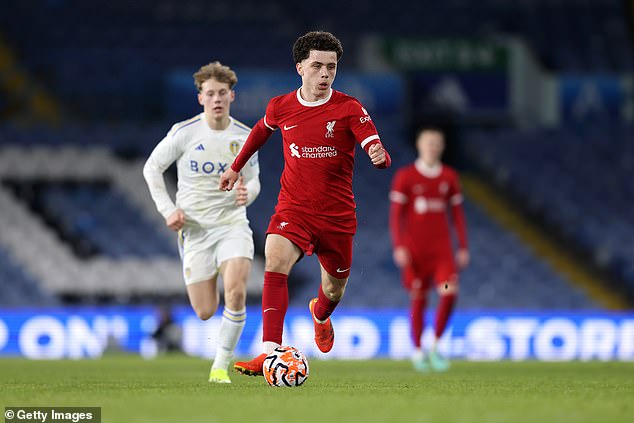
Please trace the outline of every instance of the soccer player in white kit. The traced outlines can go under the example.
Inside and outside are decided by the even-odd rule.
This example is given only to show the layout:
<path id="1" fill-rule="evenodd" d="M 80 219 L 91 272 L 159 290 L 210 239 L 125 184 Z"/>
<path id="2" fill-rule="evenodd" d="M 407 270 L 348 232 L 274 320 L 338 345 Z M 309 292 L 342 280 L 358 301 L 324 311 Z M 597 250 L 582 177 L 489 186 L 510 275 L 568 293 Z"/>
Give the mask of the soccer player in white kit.
<path id="1" fill-rule="evenodd" d="M 143 173 L 152 197 L 169 228 L 178 232 L 179 249 L 183 264 L 183 274 L 192 307 L 200 319 L 207 320 L 215 314 L 219 304 L 218 275 L 222 275 L 224 286 L 224 311 L 218 334 L 216 355 L 209 376 L 209 382 L 232 383 L 227 373 L 228 366 L 246 321 L 246 286 L 254 253 L 253 239 L 245 208 L 254 201 L 260 191 L 258 157 L 254 156 L 242 170 L 237 193 L 218 190 L 220 175 L 230 166 L 250 132 L 250 128 L 230 117 L 230 107 L 235 98 L 234 86 L 238 82 L 235 72 L 216 61 L 200 68 L 193 76 L 198 92 L 198 101 L 203 107 L 203 113 L 173 126 L 166 136 L 155 148 L 144 166 Z M 176 160 L 177 165 L 178 183 L 175 203 L 170 199 L 162 173 Z"/>

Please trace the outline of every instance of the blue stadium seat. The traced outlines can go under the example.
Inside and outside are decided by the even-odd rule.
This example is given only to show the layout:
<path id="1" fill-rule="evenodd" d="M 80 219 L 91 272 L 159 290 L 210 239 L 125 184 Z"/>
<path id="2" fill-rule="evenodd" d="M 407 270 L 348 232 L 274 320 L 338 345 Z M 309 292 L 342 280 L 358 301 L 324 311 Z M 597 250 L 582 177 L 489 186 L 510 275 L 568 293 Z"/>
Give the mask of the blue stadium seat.
<path id="1" fill-rule="evenodd" d="M 34 278 L 26 273 L 4 249 L 0 247 L 0 305 L 12 307 L 17 306 L 26 306 L 37 305 L 41 306 L 58 304 L 58 300 L 49 292 L 40 286 Z"/>
<path id="2" fill-rule="evenodd" d="M 629 246 L 634 235 L 634 222 L 631 218 L 631 199 L 634 192 L 632 185 L 624 182 L 631 180 L 634 175 L 633 159 L 634 141 L 632 126 L 612 127 L 577 128 L 573 131 L 565 128 L 554 130 L 539 130 L 523 133 L 509 131 L 475 132 L 468 135 L 467 146 L 471 158 L 490 173 L 497 177 L 498 182 L 526 201 L 532 212 L 538 213 L 550 224 L 593 257 L 597 265 L 607 268 L 627 280 L 632 276 L 630 272 L 623 272 L 623 263 L 634 263 L 634 252 Z M 487 158 L 481 159 L 474 152 L 487 151 Z"/>
<path id="3" fill-rule="evenodd" d="M 52 185 L 43 189 L 41 200 L 46 213 L 55 219 L 67 236 L 73 239 L 82 239 L 91 244 L 96 251 L 114 258 L 124 258 L 129 256 L 146 257 L 161 256 L 176 257 L 175 243 L 159 234 L 155 225 L 147 221 L 128 201 L 123 195 L 106 186 L 85 184 L 77 186 Z"/>

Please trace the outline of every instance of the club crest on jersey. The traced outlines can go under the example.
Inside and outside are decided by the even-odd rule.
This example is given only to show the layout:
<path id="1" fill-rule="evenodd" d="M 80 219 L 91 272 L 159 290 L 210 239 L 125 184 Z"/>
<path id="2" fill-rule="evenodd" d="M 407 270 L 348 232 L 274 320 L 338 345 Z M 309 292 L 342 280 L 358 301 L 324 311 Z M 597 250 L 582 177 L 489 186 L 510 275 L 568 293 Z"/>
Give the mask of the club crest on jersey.
<path id="1" fill-rule="evenodd" d="M 336 121 L 329 121 L 331 122 L 327 122 L 326 127 L 327 133 L 326 131 L 325 138 L 333 138 L 334 136 L 334 127 L 336 123 Z"/>
<path id="2" fill-rule="evenodd" d="M 229 146 L 231 152 L 234 156 L 237 155 L 240 149 L 240 143 L 237 141 L 232 141 Z"/>

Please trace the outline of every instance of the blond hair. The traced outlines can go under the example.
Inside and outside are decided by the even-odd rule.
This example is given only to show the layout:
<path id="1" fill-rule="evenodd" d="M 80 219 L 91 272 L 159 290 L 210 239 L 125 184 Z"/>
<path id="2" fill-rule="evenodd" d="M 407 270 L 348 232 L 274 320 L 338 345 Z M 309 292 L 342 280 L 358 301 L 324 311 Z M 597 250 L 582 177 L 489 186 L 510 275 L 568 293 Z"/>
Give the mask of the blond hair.
<path id="1" fill-rule="evenodd" d="M 227 66 L 221 64 L 218 60 L 201 67 L 197 72 L 193 74 L 194 82 L 198 91 L 201 92 L 203 83 L 210 79 L 214 79 L 220 82 L 229 84 L 229 88 L 232 89 L 236 84 L 238 80 L 236 73 Z"/>

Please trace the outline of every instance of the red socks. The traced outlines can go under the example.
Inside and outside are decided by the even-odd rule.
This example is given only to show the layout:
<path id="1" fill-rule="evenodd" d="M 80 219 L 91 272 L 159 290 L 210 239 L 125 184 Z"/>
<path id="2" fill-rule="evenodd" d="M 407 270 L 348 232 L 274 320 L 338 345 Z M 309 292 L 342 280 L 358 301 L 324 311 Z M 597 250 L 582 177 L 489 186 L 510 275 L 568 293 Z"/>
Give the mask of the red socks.
<path id="1" fill-rule="evenodd" d="M 410 306 L 410 332 L 414 347 L 420 350 L 421 346 L 421 339 L 424 328 L 424 317 L 426 302 L 426 298 L 424 297 L 422 298 L 415 298 L 411 299 Z"/>
<path id="2" fill-rule="evenodd" d="M 456 295 L 454 292 L 453 294 L 441 295 L 436 315 L 436 322 L 435 331 L 436 339 L 439 339 L 442 335 L 444 331 L 450 316 L 451 316 L 456 300 Z"/>
<path id="3" fill-rule="evenodd" d="M 288 308 L 288 287 L 287 285 L 288 275 L 275 272 L 265 272 L 262 297 L 263 342 L 271 341 L 281 345 L 285 315 Z"/>
<path id="4" fill-rule="evenodd" d="M 323 288 L 320 286 L 318 294 L 318 300 L 315 304 L 313 310 L 315 318 L 321 321 L 325 321 L 333 312 L 337 306 L 339 302 L 335 302 L 330 300 L 323 292 Z"/>

